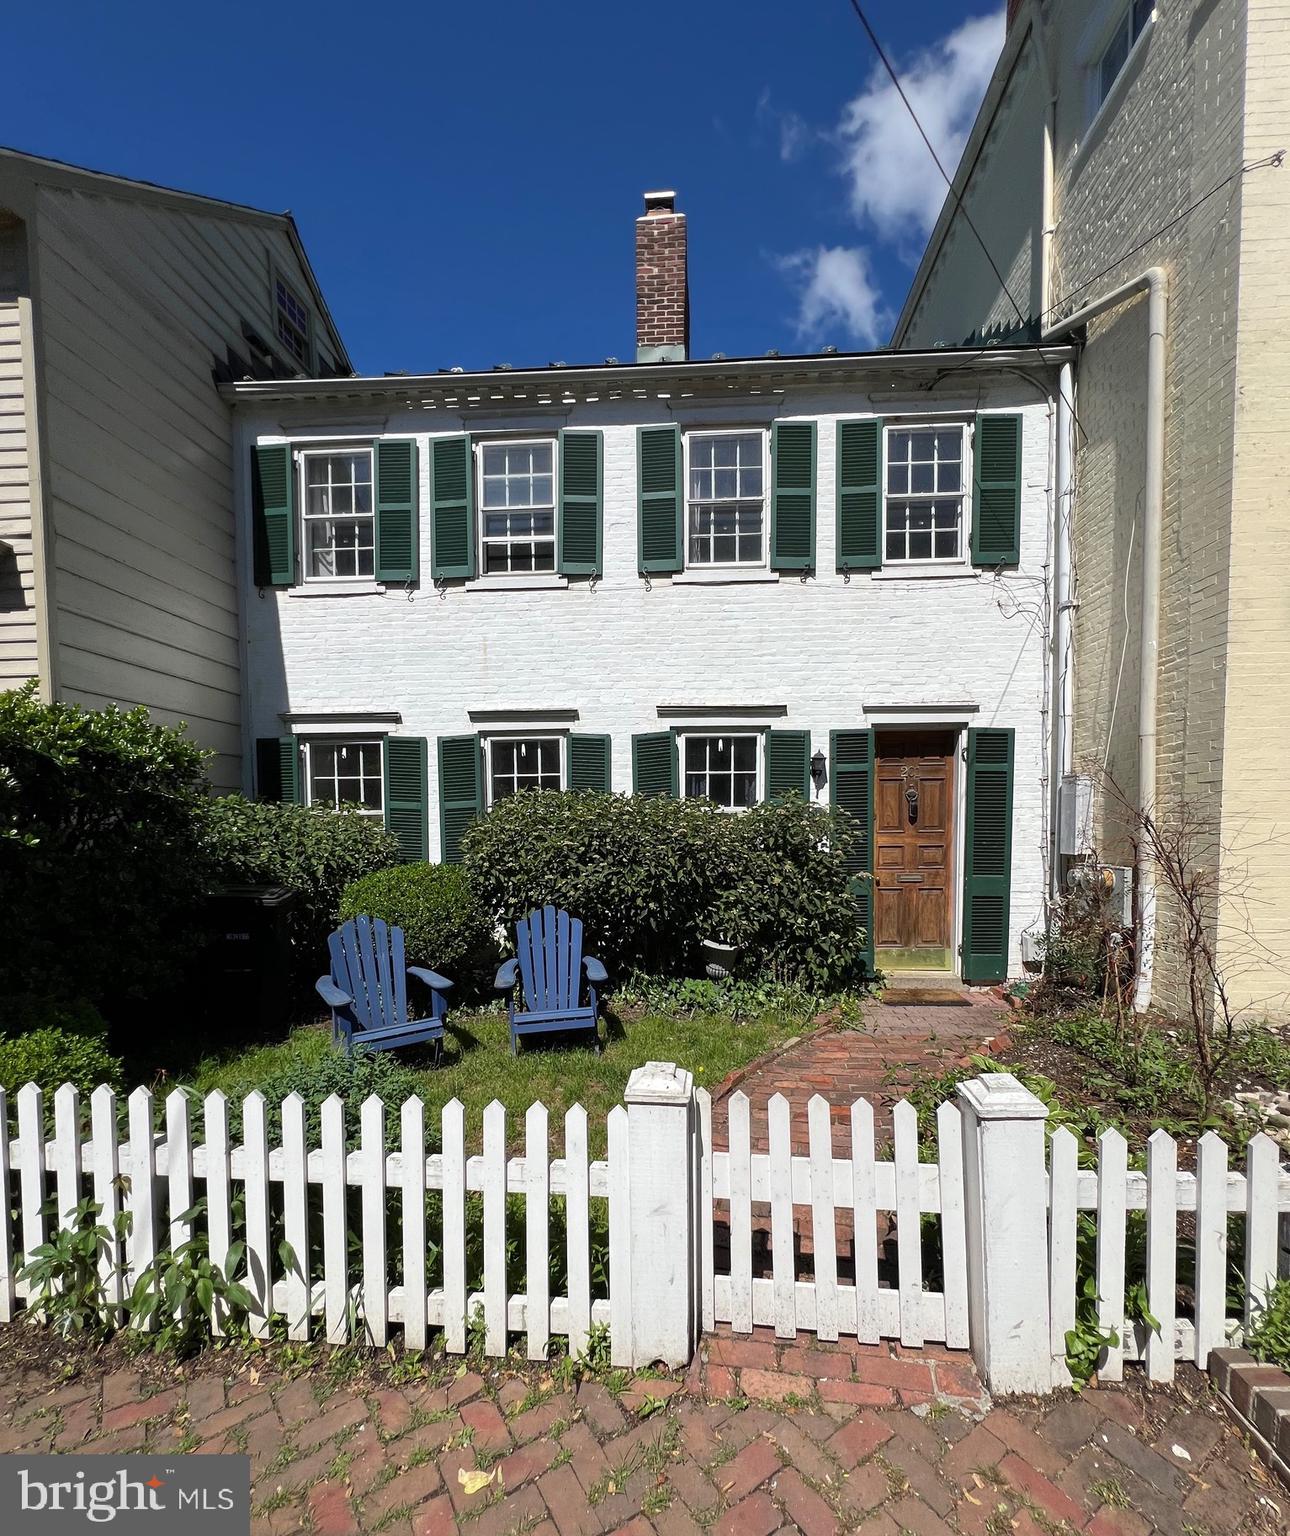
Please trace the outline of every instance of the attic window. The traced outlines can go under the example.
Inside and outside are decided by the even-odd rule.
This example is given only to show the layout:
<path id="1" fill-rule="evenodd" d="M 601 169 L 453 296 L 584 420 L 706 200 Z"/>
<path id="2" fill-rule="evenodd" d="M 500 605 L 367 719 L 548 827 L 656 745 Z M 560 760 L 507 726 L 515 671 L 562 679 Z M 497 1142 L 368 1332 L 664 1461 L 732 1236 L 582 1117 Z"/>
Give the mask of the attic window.
<path id="1" fill-rule="evenodd" d="M 310 351 L 310 314 L 308 308 L 297 294 L 281 276 L 275 276 L 275 284 L 277 336 L 289 354 L 304 367 L 308 368 Z"/>

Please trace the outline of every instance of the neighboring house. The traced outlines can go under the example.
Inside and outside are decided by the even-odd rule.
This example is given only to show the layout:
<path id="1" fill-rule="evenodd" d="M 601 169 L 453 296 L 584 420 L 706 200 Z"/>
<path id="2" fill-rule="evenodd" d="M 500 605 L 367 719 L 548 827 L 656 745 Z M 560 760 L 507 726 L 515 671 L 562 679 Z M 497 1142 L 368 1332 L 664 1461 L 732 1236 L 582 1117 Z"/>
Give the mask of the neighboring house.
<path id="1" fill-rule="evenodd" d="M 397 831 L 406 858 L 454 860 L 469 820 L 519 788 L 573 788 L 707 797 L 734 811 L 791 791 L 854 811 L 867 837 L 856 867 L 875 873 L 872 928 L 878 965 L 953 971 L 984 981 L 1020 971 L 1020 933 L 1042 919 L 1046 873 L 1044 572 L 1051 538 L 1051 383 L 1068 350 L 689 360 L 684 219 L 668 194 L 649 194 L 637 226 L 637 363 L 400 377 L 231 382 L 221 389 L 237 416 L 248 789 L 273 798 L 356 804 Z"/>
<path id="2" fill-rule="evenodd" d="M 1218 0 L 1152 6 L 1148 0 L 1012 0 L 1006 45 L 892 339 L 913 353 L 944 342 L 1084 341 L 1059 390 L 1056 484 L 1060 512 L 1053 570 L 1055 779 L 1080 774 L 1094 781 L 1090 827 L 1069 816 L 1067 855 L 1129 865 L 1133 858 L 1122 808 L 1101 781 L 1104 773 L 1173 831 L 1187 815 L 1206 828 L 1193 854 L 1223 892 L 1207 916 L 1219 963 L 1237 1006 L 1284 1018 L 1290 1010 L 1290 825 L 1273 791 L 1290 759 L 1290 715 L 1276 704 L 1290 672 L 1290 611 L 1284 570 L 1290 557 L 1290 501 L 1283 484 L 1290 404 L 1283 343 L 1290 320 L 1290 172 L 1277 157 L 1289 146 L 1290 4 L 1283 0 Z M 1142 859 L 1136 880 L 1141 963 L 1137 1002 L 1185 1007 L 1179 914 L 1161 894 L 1155 932 L 1156 870 Z"/>
<path id="3" fill-rule="evenodd" d="M 37 678 L 43 696 L 91 704 L 146 705 L 160 722 L 188 721 L 195 739 L 214 751 L 211 780 L 225 790 L 241 783 L 241 687 L 235 559 L 231 414 L 216 388 L 218 379 L 349 372 L 349 360 L 333 326 L 291 218 L 0 149 L 0 688 Z"/>

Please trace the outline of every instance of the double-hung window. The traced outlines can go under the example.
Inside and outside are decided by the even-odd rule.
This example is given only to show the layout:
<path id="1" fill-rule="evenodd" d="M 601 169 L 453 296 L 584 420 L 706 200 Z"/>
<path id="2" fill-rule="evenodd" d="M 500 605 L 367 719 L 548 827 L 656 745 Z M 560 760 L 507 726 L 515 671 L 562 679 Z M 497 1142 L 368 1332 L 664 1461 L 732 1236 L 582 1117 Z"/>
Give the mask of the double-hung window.
<path id="1" fill-rule="evenodd" d="M 687 734 L 682 737 L 682 793 L 685 798 L 706 798 L 724 810 L 737 811 L 757 805 L 760 798 L 760 734 Z"/>
<path id="2" fill-rule="evenodd" d="M 694 567 L 757 566 L 765 565 L 765 435 L 762 431 L 746 432 L 687 432 L 687 565 Z"/>
<path id="3" fill-rule="evenodd" d="M 484 575 L 517 573 L 554 572 L 556 563 L 555 505 L 555 442 L 549 438 L 532 440 L 482 443 L 479 449 L 482 568 Z"/>
<path id="4" fill-rule="evenodd" d="M 559 790 L 564 788 L 564 739 L 557 736 L 534 737 L 488 737 L 486 743 L 488 806 L 493 805 L 523 790 Z"/>
<path id="5" fill-rule="evenodd" d="M 964 513 L 967 478 L 967 428 L 961 424 L 920 426 L 891 426 L 886 429 L 886 464 L 884 558 L 887 562 L 916 561 L 957 562 L 964 558 Z"/>
<path id="6" fill-rule="evenodd" d="M 1133 48 L 1151 20 L 1155 9 L 1154 0 L 1129 0 L 1106 44 L 1093 67 L 1092 78 L 1093 110 L 1097 111 L 1107 99 L 1126 64 Z"/>
<path id="7" fill-rule="evenodd" d="M 366 816 L 379 820 L 384 814 L 382 760 L 382 745 L 380 741 L 319 741 L 305 742 L 305 779 L 307 803 L 313 805 L 353 806 Z"/>
<path id="8" fill-rule="evenodd" d="M 375 565 L 375 523 L 373 510 L 372 451 L 369 447 L 301 451 L 301 466 L 304 569 L 306 581 L 326 581 L 374 577 Z"/>
<path id="9" fill-rule="evenodd" d="M 278 339 L 289 354 L 307 370 L 310 360 L 310 314 L 308 308 L 293 288 L 280 276 L 274 276 L 276 326 Z"/>

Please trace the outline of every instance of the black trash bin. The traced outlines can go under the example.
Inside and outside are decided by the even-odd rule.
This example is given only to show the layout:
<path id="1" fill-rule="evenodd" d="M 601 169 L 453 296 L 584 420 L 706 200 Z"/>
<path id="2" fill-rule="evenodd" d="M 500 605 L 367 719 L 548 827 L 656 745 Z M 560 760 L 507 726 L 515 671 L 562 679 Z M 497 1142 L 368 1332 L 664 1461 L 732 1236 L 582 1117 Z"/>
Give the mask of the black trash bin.
<path id="1" fill-rule="evenodd" d="M 288 1021 L 291 998 L 292 964 L 289 918 L 296 899 L 293 891 L 277 884 L 228 885 L 212 893 L 207 902 L 207 925 L 210 941 L 207 972 L 213 989 L 207 1012 L 225 1022 L 232 1033 L 265 1033 L 282 1027 Z"/>

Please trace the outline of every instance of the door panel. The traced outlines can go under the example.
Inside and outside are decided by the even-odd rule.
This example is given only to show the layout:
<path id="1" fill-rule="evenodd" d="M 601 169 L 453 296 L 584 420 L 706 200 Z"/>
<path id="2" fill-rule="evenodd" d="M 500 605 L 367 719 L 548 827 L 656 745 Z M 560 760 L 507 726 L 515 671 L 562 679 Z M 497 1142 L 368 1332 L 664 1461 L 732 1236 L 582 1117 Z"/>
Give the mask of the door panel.
<path id="1" fill-rule="evenodd" d="M 879 733 L 875 743 L 874 902 L 876 963 L 899 969 L 900 963 L 952 967 L 953 923 L 952 872 L 955 734 L 942 732 Z"/>

